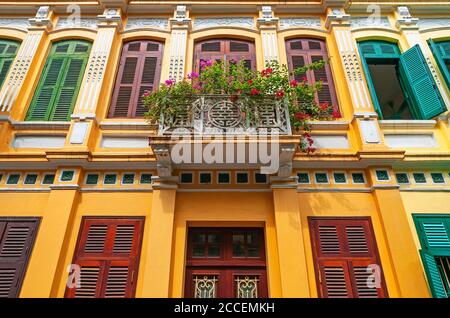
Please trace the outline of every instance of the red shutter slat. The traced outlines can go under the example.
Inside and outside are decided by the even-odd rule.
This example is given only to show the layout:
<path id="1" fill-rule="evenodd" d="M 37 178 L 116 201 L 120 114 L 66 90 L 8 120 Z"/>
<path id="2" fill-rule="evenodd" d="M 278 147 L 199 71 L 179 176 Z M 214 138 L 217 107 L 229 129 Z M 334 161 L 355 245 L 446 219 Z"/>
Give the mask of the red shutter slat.
<path id="1" fill-rule="evenodd" d="M 160 80 L 163 44 L 151 41 L 138 41 L 136 42 L 130 42 L 124 45 L 122 52 L 121 60 L 115 86 L 109 114 L 109 117 L 142 117 L 146 110 L 143 106 L 142 99 L 142 95 L 145 90 L 153 90 L 157 88 Z"/>
<path id="2" fill-rule="evenodd" d="M 309 225 L 311 233 L 311 240 L 319 289 L 319 295 L 322 297 L 387 297 L 387 294 L 371 223 L 369 218 L 360 217 L 362 218 L 309 218 Z M 378 283 L 379 288 L 375 288 L 367 283 L 375 276 L 381 280 Z M 379 273 L 372 273 L 372 268 L 368 265 L 378 265 Z"/>
<path id="3" fill-rule="evenodd" d="M 35 218 L 19 218 L 0 218 L 0 298 L 7 297 L 18 297 L 23 279 L 34 242 L 37 230 L 39 219 Z"/>
<path id="4" fill-rule="evenodd" d="M 73 263 L 78 264 L 81 268 L 81 280 L 82 286 L 79 288 L 67 288 L 66 293 L 66 297 L 133 297 L 135 290 L 135 283 L 134 278 L 137 273 L 142 237 L 143 223 L 143 218 L 84 218 L 82 224 L 76 249 Z"/>

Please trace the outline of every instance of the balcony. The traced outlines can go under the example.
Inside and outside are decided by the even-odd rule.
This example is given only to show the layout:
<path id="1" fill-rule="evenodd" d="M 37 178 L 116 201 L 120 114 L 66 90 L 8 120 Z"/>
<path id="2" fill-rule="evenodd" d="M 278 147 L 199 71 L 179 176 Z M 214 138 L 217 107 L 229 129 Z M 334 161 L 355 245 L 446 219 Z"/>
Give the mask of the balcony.
<path id="1" fill-rule="evenodd" d="M 172 116 L 166 116 L 162 115 L 159 122 L 159 136 L 175 134 L 204 134 L 208 135 L 227 134 L 238 135 L 267 134 L 292 135 L 288 108 L 285 100 L 276 100 L 275 97 L 264 97 L 249 106 L 244 104 L 241 100 L 233 100 L 233 97 L 228 95 L 204 95 L 195 100 L 194 102 L 186 106 L 186 112 Z"/>

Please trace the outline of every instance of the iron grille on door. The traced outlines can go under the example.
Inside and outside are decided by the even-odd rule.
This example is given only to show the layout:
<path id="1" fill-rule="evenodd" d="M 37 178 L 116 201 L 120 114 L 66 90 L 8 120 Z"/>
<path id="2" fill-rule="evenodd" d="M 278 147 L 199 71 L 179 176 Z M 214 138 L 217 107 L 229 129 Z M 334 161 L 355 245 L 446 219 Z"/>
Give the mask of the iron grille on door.
<path id="1" fill-rule="evenodd" d="M 373 298 L 388 297 L 385 285 L 371 223 L 369 218 L 309 218 L 309 224 L 316 272 L 320 297 L 339 298 L 348 298 L 352 297 L 365 298 Z"/>
<path id="2" fill-rule="evenodd" d="M 39 218 L 24 218 L 18 217 L 16 218 L 0 218 L 0 298 L 11 297 L 18 297 L 20 292 L 21 287 L 36 235 L 39 222 Z"/>
<path id="3" fill-rule="evenodd" d="M 163 48 L 163 44 L 158 42 L 150 41 L 133 41 L 125 44 L 123 48 L 118 72 L 110 109 L 109 117 L 143 117 L 146 110 L 142 102 L 142 96 L 145 91 L 151 91 L 158 88 L 160 78 Z"/>
<path id="4" fill-rule="evenodd" d="M 75 287 L 78 282 L 74 281 L 74 288 L 67 288 L 65 297 L 84 298 L 126 298 L 133 297 L 135 293 L 144 218 L 83 218 L 74 258 L 73 264 L 80 266 L 79 286 Z"/>

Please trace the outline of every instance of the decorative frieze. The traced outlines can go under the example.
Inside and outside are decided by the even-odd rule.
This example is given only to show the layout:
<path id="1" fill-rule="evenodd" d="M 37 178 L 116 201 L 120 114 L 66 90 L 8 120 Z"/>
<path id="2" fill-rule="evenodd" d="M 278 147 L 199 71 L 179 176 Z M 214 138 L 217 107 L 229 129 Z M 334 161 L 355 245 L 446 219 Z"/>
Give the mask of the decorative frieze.
<path id="1" fill-rule="evenodd" d="M 93 28 L 97 28 L 97 24 L 98 20 L 97 18 L 90 18 L 76 19 L 68 17 L 66 18 L 59 18 L 55 28 L 57 29 L 70 28 L 77 28 L 82 27 L 91 29 Z"/>
<path id="2" fill-rule="evenodd" d="M 450 25 L 450 18 L 420 18 L 418 21 L 418 26 L 420 30 L 432 28 L 445 27 L 449 27 Z"/>
<path id="3" fill-rule="evenodd" d="M 8 27 L 21 29 L 26 30 L 26 29 L 29 25 L 29 22 L 27 18 L 4 18 L 0 19 L 0 27 Z"/>
<path id="4" fill-rule="evenodd" d="M 154 28 L 167 30 L 168 28 L 169 23 L 168 19 L 164 18 L 129 18 L 126 23 L 125 30 L 137 29 L 142 28 Z"/>
<path id="5" fill-rule="evenodd" d="M 196 18 L 194 21 L 194 29 L 199 29 L 215 27 L 239 27 L 251 29 L 254 29 L 255 27 L 254 19 L 251 17 L 216 17 L 212 18 Z"/>
<path id="6" fill-rule="evenodd" d="M 379 18 L 368 16 L 370 17 L 352 17 L 350 21 L 351 23 L 351 27 L 353 28 L 366 27 L 391 27 L 390 20 L 386 17 L 377 17 Z"/>
<path id="7" fill-rule="evenodd" d="M 51 11 L 49 6 L 40 6 L 34 18 L 30 19 L 29 18 L 29 23 L 31 26 L 40 27 L 51 27 L 52 23 L 50 18 L 51 14 Z"/>
<path id="8" fill-rule="evenodd" d="M 294 28 L 298 27 L 313 28 L 321 28 L 322 24 L 320 18 L 305 18 L 289 17 L 279 18 L 279 28 L 282 29 Z"/>

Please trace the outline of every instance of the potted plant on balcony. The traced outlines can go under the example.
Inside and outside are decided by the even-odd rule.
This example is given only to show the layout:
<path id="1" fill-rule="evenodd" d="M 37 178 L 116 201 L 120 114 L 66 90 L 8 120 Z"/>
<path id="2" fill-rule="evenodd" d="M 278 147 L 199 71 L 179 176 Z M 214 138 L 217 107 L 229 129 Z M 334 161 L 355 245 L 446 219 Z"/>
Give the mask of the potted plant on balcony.
<path id="1" fill-rule="evenodd" d="M 308 84 L 306 77 L 301 77 L 308 71 L 323 68 L 325 61 L 321 61 L 289 71 L 286 65 L 280 65 L 276 62 L 268 63 L 263 71 L 253 71 L 245 67 L 245 63 L 242 61 L 237 63 L 231 60 L 226 63 L 222 61 L 202 61 L 200 67 L 200 74 L 193 72 L 189 74 L 184 80 L 176 82 L 171 79 L 166 80 L 156 91 L 143 93 L 143 103 L 148 109 L 146 116 L 149 120 L 160 123 L 168 118 L 172 118 L 172 123 L 178 118 L 184 118 L 180 122 L 186 122 L 194 109 L 205 108 L 205 100 L 216 102 L 220 100 L 222 107 L 219 113 L 226 114 L 231 104 L 236 107 L 239 113 L 239 117 L 243 117 L 247 126 L 255 126 L 264 119 L 262 114 L 261 105 L 273 104 L 281 105 L 286 111 L 287 122 L 293 133 L 300 135 L 302 139 L 301 146 L 307 153 L 315 151 L 310 133 L 310 120 L 324 120 L 339 117 L 339 113 L 334 110 L 332 105 L 327 103 L 317 104 L 314 99 L 315 93 L 321 89 L 323 83 L 317 82 L 312 85 Z M 229 126 L 235 124 L 239 118 L 234 121 L 233 118 L 220 118 L 222 125 Z M 292 79 L 300 77 L 301 80 Z"/>

